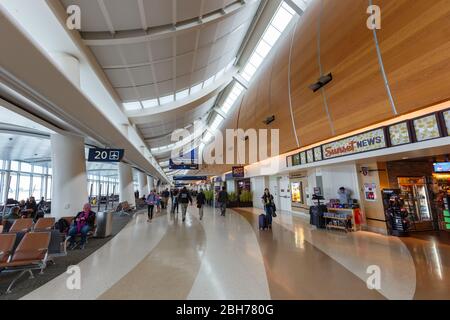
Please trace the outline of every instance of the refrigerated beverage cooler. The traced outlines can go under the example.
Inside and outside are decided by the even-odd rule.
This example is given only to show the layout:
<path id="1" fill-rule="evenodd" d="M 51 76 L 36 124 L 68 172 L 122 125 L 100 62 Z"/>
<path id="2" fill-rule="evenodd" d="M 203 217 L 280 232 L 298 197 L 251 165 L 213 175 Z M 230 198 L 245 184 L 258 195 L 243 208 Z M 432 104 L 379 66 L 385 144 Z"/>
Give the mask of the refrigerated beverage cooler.
<path id="1" fill-rule="evenodd" d="M 426 181 L 426 177 L 398 177 L 398 183 L 400 190 L 400 194 L 404 202 L 404 207 L 408 213 L 408 220 L 411 224 L 410 227 L 410 231 L 420 231 L 433 230 L 433 219 L 431 210 L 429 193 Z"/>

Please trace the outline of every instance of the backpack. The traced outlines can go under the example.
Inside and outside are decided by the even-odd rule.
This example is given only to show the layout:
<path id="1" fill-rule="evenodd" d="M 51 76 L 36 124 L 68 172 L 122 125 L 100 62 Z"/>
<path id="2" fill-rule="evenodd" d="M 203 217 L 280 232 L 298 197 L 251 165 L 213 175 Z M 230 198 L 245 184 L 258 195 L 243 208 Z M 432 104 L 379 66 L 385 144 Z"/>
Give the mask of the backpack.
<path id="1" fill-rule="evenodd" d="M 62 233 L 67 233 L 68 229 L 69 229 L 70 225 L 67 221 L 66 219 L 62 218 L 58 220 L 56 224 L 57 229 Z"/>

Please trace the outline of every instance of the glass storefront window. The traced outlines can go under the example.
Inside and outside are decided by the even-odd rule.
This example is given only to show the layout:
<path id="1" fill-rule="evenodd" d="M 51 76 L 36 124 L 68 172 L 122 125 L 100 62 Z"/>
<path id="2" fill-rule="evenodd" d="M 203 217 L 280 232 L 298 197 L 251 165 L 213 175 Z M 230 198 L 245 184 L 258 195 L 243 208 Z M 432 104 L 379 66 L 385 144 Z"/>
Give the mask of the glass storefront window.
<path id="1" fill-rule="evenodd" d="M 19 171 L 19 162 L 15 161 L 11 161 L 11 171 Z"/>
<path id="2" fill-rule="evenodd" d="M 17 174 L 11 174 L 11 180 L 10 182 L 8 194 L 8 198 L 15 199 L 16 199 L 16 195 L 17 179 Z"/>
<path id="3" fill-rule="evenodd" d="M 32 171 L 32 167 L 31 164 L 23 162 L 21 162 L 20 169 L 21 172 L 30 172 Z"/>
<path id="4" fill-rule="evenodd" d="M 302 193 L 301 186 L 301 182 L 292 182 L 291 185 L 291 190 L 292 202 L 302 203 L 302 196 L 301 191 Z"/>
<path id="5" fill-rule="evenodd" d="M 47 200 L 51 200 L 52 198 L 52 177 L 49 176 L 48 178 L 47 193 L 46 198 Z"/>
<path id="6" fill-rule="evenodd" d="M 44 172 L 44 168 L 40 166 L 33 166 L 33 172 L 36 173 L 43 174 Z"/>
<path id="7" fill-rule="evenodd" d="M 22 200 L 26 200 L 30 195 L 31 189 L 30 191 L 31 176 L 27 175 L 21 175 L 19 176 L 19 180 L 18 197 L 19 201 Z"/>
<path id="8" fill-rule="evenodd" d="M 42 184 L 43 180 L 42 176 L 33 176 L 32 183 L 32 187 L 31 194 L 35 197 L 38 202 L 43 195 Z"/>

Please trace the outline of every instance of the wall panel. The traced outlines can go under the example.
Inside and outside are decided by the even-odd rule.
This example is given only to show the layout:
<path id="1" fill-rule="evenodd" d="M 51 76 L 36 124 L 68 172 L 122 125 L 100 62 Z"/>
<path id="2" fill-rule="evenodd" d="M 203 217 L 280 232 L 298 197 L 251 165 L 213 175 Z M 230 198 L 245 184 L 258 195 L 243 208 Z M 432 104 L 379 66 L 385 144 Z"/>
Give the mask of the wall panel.
<path id="1" fill-rule="evenodd" d="M 320 30 L 321 34 L 321 62 L 324 74 L 332 73 L 334 79 L 325 88 L 331 118 L 336 134 L 340 134 L 378 122 L 382 121 L 394 115 L 388 99 L 378 61 L 372 30 L 368 29 L 366 23 L 368 16 L 367 12 L 368 0 L 324 0 L 323 13 Z"/>
<path id="2" fill-rule="evenodd" d="M 377 31 L 378 37 L 386 71 L 398 112 L 403 113 L 441 102 L 450 98 L 450 0 L 417 0 L 413 1 L 407 0 L 377 0 L 373 3 L 379 5 L 381 9 L 381 29 Z"/>
<path id="3" fill-rule="evenodd" d="M 322 96 L 320 92 L 313 92 L 308 86 L 317 81 L 320 75 L 318 60 L 317 32 L 318 28 L 318 21 L 321 8 L 321 1 L 314 1 L 308 9 L 300 19 L 294 36 L 292 52 L 291 67 L 291 94 L 293 110 L 297 133 L 302 146 L 316 142 L 327 138 L 332 134 L 330 124 L 325 110 Z"/>

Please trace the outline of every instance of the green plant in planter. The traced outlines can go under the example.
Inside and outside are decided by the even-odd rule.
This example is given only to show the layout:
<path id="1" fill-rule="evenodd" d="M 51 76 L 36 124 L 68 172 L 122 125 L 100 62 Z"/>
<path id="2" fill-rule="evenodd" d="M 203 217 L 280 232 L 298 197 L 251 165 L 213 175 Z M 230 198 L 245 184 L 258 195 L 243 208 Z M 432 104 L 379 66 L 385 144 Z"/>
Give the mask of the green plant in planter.
<path id="1" fill-rule="evenodd" d="M 238 198 L 236 193 L 235 192 L 231 192 L 229 193 L 228 194 L 228 198 L 230 202 L 234 202 L 237 201 Z"/>
<path id="2" fill-rule="evenodd" d="M 205 190 L 204 192 L 206 201 L 212 201 L 214 196 L 214 194 L 212 190 Z"/>
<path id="3" fill-rule="evenodd" d="M 253 196 L 252 192 L 248 191 L 242 191 L 242 193 L 240 195 L 240 202 L 252 202 L 253 198 Z"/>

